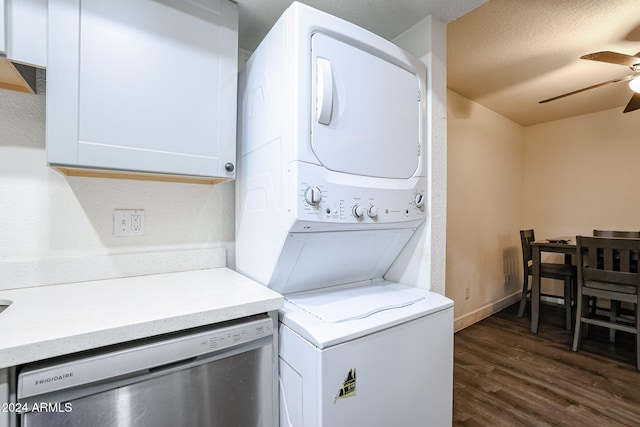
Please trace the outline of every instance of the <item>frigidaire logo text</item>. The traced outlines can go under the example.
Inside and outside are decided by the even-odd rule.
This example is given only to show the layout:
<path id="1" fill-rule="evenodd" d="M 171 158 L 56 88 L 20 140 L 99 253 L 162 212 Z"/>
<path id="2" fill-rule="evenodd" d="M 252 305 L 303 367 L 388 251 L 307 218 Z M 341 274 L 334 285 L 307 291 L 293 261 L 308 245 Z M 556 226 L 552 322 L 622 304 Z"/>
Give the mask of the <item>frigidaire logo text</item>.
<path id="1" fill-rule="evenodd" d="M 35 383 L 36 387 L 38 385 L 54 382 L 73 377 L 73 372 L 68 372 L 63 374 L 51 376 L 46 378 L 36 380 Z"/>

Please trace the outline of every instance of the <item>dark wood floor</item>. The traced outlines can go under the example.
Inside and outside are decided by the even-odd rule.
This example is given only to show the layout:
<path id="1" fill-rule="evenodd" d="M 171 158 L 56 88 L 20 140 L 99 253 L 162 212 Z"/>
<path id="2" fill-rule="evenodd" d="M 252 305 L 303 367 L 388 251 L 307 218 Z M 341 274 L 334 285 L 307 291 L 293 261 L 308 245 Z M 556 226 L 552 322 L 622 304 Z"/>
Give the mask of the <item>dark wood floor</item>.
<path id="1" fill-rule="evenodd" d="M 583 339 L 581 349 L 576 354 L 571 350 L 573 333 L 564 329 L 562 308 L 543 304 L 539 334 L 530 334 L 528 313 L 521 319 L 516 316 L 517 306 L 510 307 L 455 334 L 454 391 L 454 405 L 453 426 L 640 426 L 640 374 L 635 367 L 635 348 L 633 336 L 618 332 L 616 345 L 608 343 L 607 330 L 591 327 L 590 336 Z"/>

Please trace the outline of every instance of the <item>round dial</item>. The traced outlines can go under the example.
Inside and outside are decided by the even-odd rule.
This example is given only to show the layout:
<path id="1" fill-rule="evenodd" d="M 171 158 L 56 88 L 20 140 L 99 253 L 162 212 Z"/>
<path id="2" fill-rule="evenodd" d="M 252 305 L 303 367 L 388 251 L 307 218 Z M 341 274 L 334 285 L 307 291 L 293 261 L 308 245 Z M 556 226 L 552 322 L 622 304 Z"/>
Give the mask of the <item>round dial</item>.
<path id="1" fill-rule="evenodd" d="M 378 208 L 372 205 L 367 210 L 367 215 L 371 218 L 376 218 L 378 215 Z"/>
<path id="2" fill-rule="evenodd" d="M 356 205 L 354 205 L 352 209 L 352 212 L 353 216 L 359 219 L 363 217 L 365 212 L 365 210 L 362 206 Z"/>
<path id="3" fill-rule="evenodd" d="M 322 194 L 321 190 L 317 187 L 313 186 L 310 186 L 305 189 L 304 195 L 306 203 L 310 205 L 315 205 L 319 204 L 322 199 Z"/>
<path id="4" fill-rule="evenodd" d="M 414 199 L 414 203 L 416 207 L 420 208 L 424 206 L 424 196 L 421 194 L 419 193 L 415 195 Z"/>

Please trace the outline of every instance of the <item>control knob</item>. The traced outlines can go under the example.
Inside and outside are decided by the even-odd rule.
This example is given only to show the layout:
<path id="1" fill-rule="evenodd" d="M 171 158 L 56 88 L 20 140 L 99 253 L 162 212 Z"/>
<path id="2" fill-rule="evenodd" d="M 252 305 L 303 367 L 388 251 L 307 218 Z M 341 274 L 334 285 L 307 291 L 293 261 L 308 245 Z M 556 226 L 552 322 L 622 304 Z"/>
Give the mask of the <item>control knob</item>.
<path id="1" fill-rule="evenodd" d="M 356 205 L 354 205 L 352 209 L 352 213 L 355 218 L 359 219 L 363 218 L 365 211 L 365 210 L 362 206 Z"/>
<path id="2" fill-rule="evenodd" d="M 312 205 L 318 205 L 322 199 L 322 193 L 321 191 L 318 187 L 312 186 L 308 187 L 307 187 L 304 193 L 305 200 L 307 204 Z"/>
<path id="3" fill-rule="evenodd" d="M 424 206 L 424 196 L 421 194 L 419 193 L 415 195 L 414 199 L 414 203 L 416 207 L 421 208 Z"/>
<path id="4" fill-rule="evenodd" d="M 378 215 L 378 208 L 372 205 L 368 208 L 367 213 L 367 215 L 371 218 L 376 218 Z"/>

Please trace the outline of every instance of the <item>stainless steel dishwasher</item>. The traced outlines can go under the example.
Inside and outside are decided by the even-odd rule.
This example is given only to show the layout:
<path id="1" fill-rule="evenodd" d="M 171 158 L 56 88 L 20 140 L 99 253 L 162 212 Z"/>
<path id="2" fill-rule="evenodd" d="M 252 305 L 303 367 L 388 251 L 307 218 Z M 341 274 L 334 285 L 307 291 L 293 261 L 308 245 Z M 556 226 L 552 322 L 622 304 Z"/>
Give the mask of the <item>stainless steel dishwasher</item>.
<path id="1" fill-rule="evenodd" d="M 272 426 L 277 418 L 274 358 L 274 321 L 265 315 L 252 317 L 214 327 L 147 340 L 130 346 L 121 346 L 72 358 L 67 357 L 23 367 L 18 374 L 17 397 L 20 425 L 26 427 L 89 426 L 104 427 L 189 426 L 193 427 L 214 426 Z"/>

